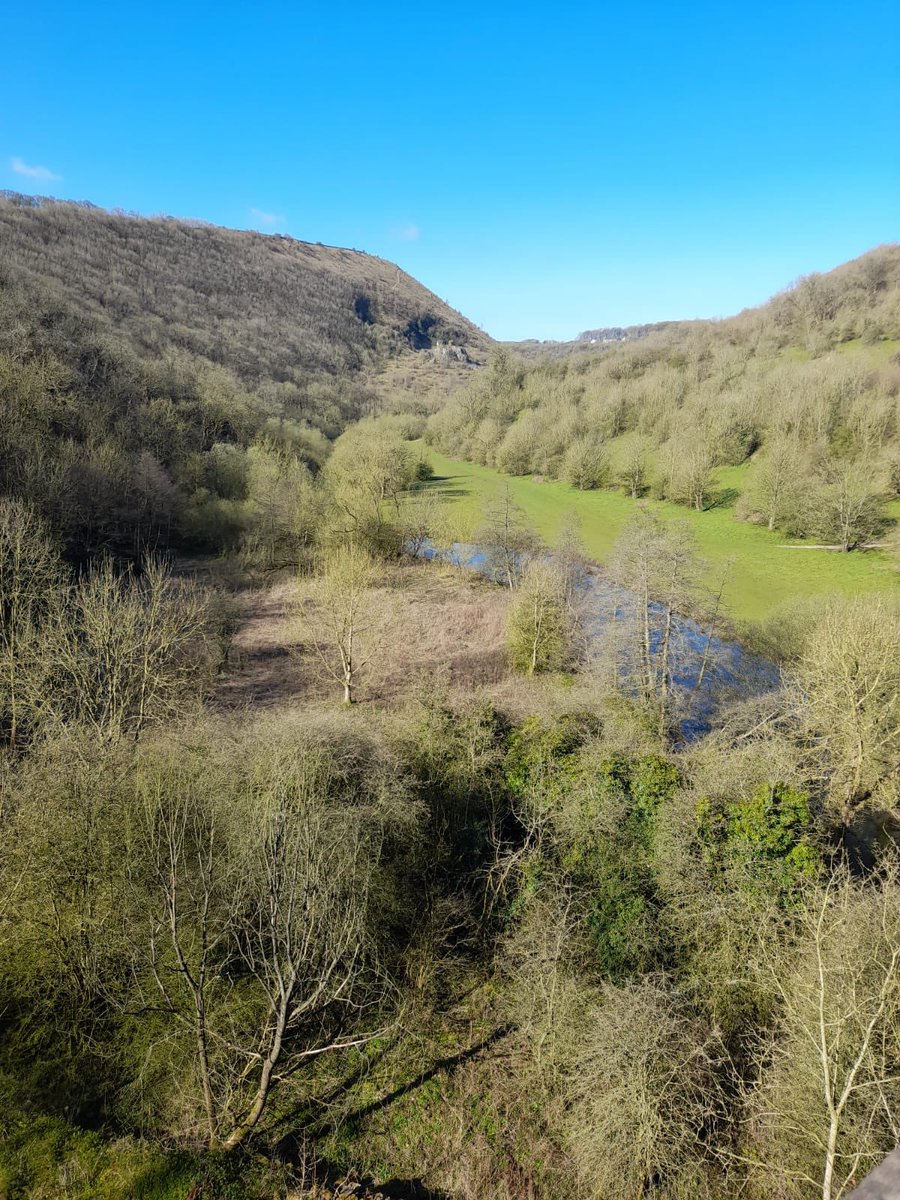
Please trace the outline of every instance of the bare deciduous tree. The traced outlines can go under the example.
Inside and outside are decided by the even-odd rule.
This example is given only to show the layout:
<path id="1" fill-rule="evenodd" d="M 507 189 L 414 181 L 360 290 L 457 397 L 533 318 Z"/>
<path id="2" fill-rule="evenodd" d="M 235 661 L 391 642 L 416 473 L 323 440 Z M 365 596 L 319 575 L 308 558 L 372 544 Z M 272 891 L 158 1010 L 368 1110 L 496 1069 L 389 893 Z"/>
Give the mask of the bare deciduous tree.
<path id="1" fill-rule="evenodd" d="M 895 870 L 871 885 L 853 880 L 847 871 L 840 871 L 822 888 L 811 893 L 796 916 L 796 927 L 783 950 L 769 942 L 760 945 L 761 959 L 781 1011 L 776 1028 L 760 1054 L 759 1083 L 749 1097 L 749 1119 L 756 1125 L 763 1144 L 763 1160 L 759 1165 L 778 1196 L 793 1182 L 800 1190 L 788 1194 L 807 1195 L 807 1185 L 825 1200 L 837 1200 L 896 1144 L 900 1130 L 900 887 Z"/>
<path id="2" fill-rule="evenodd" d="M 696 605 L 698 591 L 696 550 L 690 530 L 683 524 L 664 525 L 650 510 L 642 508 L 618 540 L 611 564 L 611 570 L 617 582 L 631 593 L 634 610 L 634 623 L 638 665 L 637 681 L 640 694 L 655 711 L 659 730 L 662 735 L 668 730 L 673 714 L 673 680 L 676 652 L 676 615 L 688 615 Z"/>
<path id="3" fill-rule="evenodd" d="M 211 1147 L 234 1149 L 257 1127 L 274 1089 L 318 1055 L 362 1043 L 374 1035 L 364 1027 L 362 1014 L 385 998 L 384 986 L 375 970 L 366 926 L 371 878 L 380 853 L 381 816 L 377 808 L 377 782 L 372 785 L 370 802 L 354 802 L 354 786 L 343 776 L 338 754 L 301 737 L 290 745 L 268 745 L 266 756 L 210 776 L 202 758 L 150 762 L 140 778 L 138 837 L 150 866 L 149 894 L 139 893 L 136 903 L 145 916 L 135 946 L 139 991 L 148 1006 L 153 992 L 172 1024 L 170 1032 L 187 1038 L 205 1139 Z M 181 1087 L 175 1064 L 166 1073 L 169 1087 Z"/>
<path id="4" fill-rule="evenodd" d="M 359 675 L 366 667 L 377 648 L 378 636 L 370 592 L 377 577 L 376 564 L 370 553 L 355 541 L 340 546 L 327 555 L 321 576 L 315 580 L 311 590 L 310 601 L 305 610 L 305 619 L 313 636 L 313 644 L 325 673 L 341 686 L 344 704 L 354 704 Z"/>
<path id="5" fill-rule="evenodd" d="M 474 535 L 476 542 L 485 555 L 489 565 L 499 581 L 512 590 L 519 586 L 527 564 L 538 549 L 539 541 L 535 534 L 525 524 L 524 513 L 513 499 L 508 484 L 492 504 L 487 506 L 483 522 Z"/>
<path id="6" fill-rule="evenodd" d="M 567 602 L 564 573 L 559 565 L 550 560 L 536 560 L 528 564 L 509 613 L 507 629 L 507 646 L 512 665 L 525 674 L 562 669 L 569 662 L 571 649 L 570 613 Z"/>
<path id="7" fill-rule="evenodd" d="M 149 559 L 141 575 L 118 571 L 110 559 L 104 559 L 72 591 L 67 602 L 58 604 L 46 628 L 44 653 L 53 680 L 32 703 L 43 719 L 58 723 L 73 720 L 93 730 L 101 740 L 139 734 L 149 722 L 184 713 L 191 696 L 199 699 L 209 665 L 205 642 L 209 632 L 209 611 L 206 596 L 191 582 L 175 580 L 162 560 Z"/>
<path id="8" fill-rule="evenodd" d="M 61 563 L 44 524 L 26 505 L 14 500 L 0 499 L 0 719 L 5 718 L 10 748 L 16 748 L 29 689 L 39 691 L 42 685 L 32 677 L 35 667 L 43 677 L 40 667 L 40 630 L 57 601 L 64 579 Z"/>
<path id="9" fill-rule="evenodd" d="M 710 1164 L 704 1133 L 724 1111 L 726 1094 L 721 1068 L 725 1055 L 717 1034 L 664 979 L 647 978 L 619 988 L 607 986 L 568 1032 L 574 1043 L 567 1080 L 568 1108 L 565 1119 L 567 1142 L 576 1161 L 586 1196 L 636 1198 L 662 1187 L 671 1195 L 703 1196 L 704 1163 Z"/>
<path id="10" fill-rule="evenodd" d="M 895 805 L 900 787 L 900 609 L 892 598 L 874 596 L 836 601 L 824 606 L 811 631 L 796 674 L 805 695 L 816 768 L 824 768 L 830 796 L 843 821 L 848 824 L 859 807 L 877 797 L 884 806 Z"/>
<path id="11" fill-rule="evenodd" d="M 776 436 L 756 471 L 751 498 L 765 520 L 769 530 L 773 530 L 796 514 L 802 492 L 801 459 L 797 443 L 790 436 Z"/>

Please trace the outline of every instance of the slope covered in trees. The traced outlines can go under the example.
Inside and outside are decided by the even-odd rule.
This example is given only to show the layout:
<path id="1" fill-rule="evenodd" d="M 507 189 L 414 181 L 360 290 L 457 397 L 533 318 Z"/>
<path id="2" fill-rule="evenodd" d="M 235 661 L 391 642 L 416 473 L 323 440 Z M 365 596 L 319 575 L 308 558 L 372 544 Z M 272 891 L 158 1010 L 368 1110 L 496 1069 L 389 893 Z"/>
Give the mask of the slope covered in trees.
<path id="1" fill-rule="evenodd" d="M 147 545 L 221 549 L 236 544 L 261 512 L 323 464 L 333 439 L 351 422 L 386 406 L 416 407 L 429 387 L 448 388 L 472 370 L 489 345 L 485 336 L 392 264 L 354 252 L 176 221 L 116 215 L 95 208 L 7 195 L 0 206 L 0 489 L 34 505 L 60 534 L 70 554 L 83 555 L 103 547 L 128 555 Z"/>
<path id="2" fill-rule="evenodd" d="M 482 332 L 392 263 L 357 251 L 301 242 L 288 237 L 237 231 L 194 222 L 111 213 L 91 206 L 6 194 L 0 201 L 0 267 L 5 283 L 24 282 L 43 303 L 93 318 L 102 332 L 110 332 L 141 357 L 183 351 L 229 369 L 246 385 L 306 383 L 312 373 L 358 372 L 402 351 L 453 345 L 478 361 L 491 343 Z"/>
<path id="3" fill-rule="evenodd" d="M 718 483 L 716 468 L 743 468 L 737 514 L 789 535 L 809 536 L 847 550 L 877 539 L 885 527 L 883 503 L 900 494 L 900 246 L 885 246 L 825 276 L 808 276 L 761 308 L 721 322 L 681 323 L 608 348 L 554 347 L 543 359 L 524 361 L 507 352 L 495 359 L 491 370 L 477 376 L 430 419 L 428 438 L 443 452 L 516 475 L 535 474 L 564 480 L 576 488 L 618 487 L 634 498 L 651 494 L 701 511 L 736 498 Z"/>

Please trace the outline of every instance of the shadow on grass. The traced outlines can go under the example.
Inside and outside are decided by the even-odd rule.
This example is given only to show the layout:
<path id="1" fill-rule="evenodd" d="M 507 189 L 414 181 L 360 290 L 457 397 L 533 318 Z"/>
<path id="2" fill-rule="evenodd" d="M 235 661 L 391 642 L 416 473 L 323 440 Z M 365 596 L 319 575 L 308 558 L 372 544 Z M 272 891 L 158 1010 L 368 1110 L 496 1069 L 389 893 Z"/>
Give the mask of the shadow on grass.
<path id="1" fill-rule="evenodd" d="M 451 1200 L 445 1193 L 435 1191 L 426 1187 L 420 1179 L 404 1180 L 394 1179 L 378 1186 L 378 1190 L 382 1195 L 391 1200 Z"/>
<path id="2" fill-rule="evenodd" d="M 724 488 L 712 497 L 707 505 L 707 511 L 720 508 L 728 508 L 734 505 L 740 494 L 739 490 L 735 488 Z"/>
<path id="3" fill-rule="evenodd" d="M 457 497 L 469 495 L 472 487 L 464 485 L 465 476 L 444 476 L 434 475 L 427 482 L 427 487 L 434 489 L 443 496 L 450 497 Z"/>
<path id="4" fill-rule="evenodd" d="M 296 1128 L 281 1138 L 274 1149 L 274 1158 L 286 1163 L 297 1163 L 302 1157 L 303 1148 L 326 1133 L 329 1126 L 329 1107 L 371 1071 L 373 1065 L 372 1060 L 345 1079 L 326 1096 L 316 1103 L 317 1112 L 311 1112 L 309 1108 L 294 1111 L 286 1115 L 278 1124 L 283 1128 L 295 1124 Z M 341 1125 L 351 1130 L 361 1122 L 413 1092 L 441 1073 L 451 1073 L 497 1043 L 512 1032 L 513 1026 L 505 1025 L 499 1027 L 476 1044 L 456 1054 L 439 1059 L 431 1066 L 380 1098 L 341 1116 Z M 443 1200 L 437 1193 L 409 1190 L 414 1185 L 423 1186 L 417 1181 L 394 1181 L 392 1185 L 384 1185 L 379 1188 L 387 1196 L 395 1196 L 400 1200 L 422 1196 L 422 1200 Z M 389 1047 L 385 1047 L 374 1061 L 381 1061 L 386 1055 Z M 407 1189 L 394 1192 L 387 1191 L 388 1186 L 403 1187 Z"/>
<path id="5" fill-rule="evenodd" d="M 416 1090 L 442 1072 L 451 1073 L 508 1035 L 512 1030 L 513 1026 L 505 1025 L 498 1028 L 475 1045 L 454 1055 L 440 1059 L 429 1068 L 421 1072 L 408 1082 L 396 1088 L 385 1096 L 362 1107 L 346 1115 L 345 1122 L 356 1123 L 386 1108 L 392 1103 Z"/>

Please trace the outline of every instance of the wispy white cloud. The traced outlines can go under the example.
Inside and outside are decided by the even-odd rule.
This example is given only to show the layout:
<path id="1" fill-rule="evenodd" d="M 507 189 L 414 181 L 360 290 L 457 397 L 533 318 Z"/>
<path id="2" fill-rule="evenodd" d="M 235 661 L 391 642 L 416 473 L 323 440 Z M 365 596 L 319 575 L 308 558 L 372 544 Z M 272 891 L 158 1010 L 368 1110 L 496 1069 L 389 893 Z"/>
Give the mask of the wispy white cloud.
<path id="1" fill-rule="evenodd" d="M 393 235 L 397 240 L 404 241 L 415 241 L 419 239 L 420 235 L 420 228 L 414 223 L 410 223 L 406 225 L 398 228 L 393 231 Z"/>
<path id="2" fill-rule="evenodd" d="M 33 180 L 46 182 L 53 181 L 59 181 L 62 177 L 44 166 L 29 164 L 19 157 L 11 157 L 10 164 L 12 171 L 17 174 Z"/>
<path id="3" fill-rule="evenodd" d="M 251 207 L 249 211 L 250 215 L 256 223 L 267 228 L 271 228 L 285 223 L 285 219 L 283 215 L 267 212 L 259 209 L 255 207 Z"/>

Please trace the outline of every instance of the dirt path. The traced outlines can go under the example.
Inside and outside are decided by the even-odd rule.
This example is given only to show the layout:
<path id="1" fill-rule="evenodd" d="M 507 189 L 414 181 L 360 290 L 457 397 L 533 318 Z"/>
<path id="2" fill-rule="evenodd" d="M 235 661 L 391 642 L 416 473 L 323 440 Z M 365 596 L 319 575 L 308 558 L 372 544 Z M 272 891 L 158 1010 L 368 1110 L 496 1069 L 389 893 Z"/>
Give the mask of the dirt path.
<path id="1" fill-rule="evenodd" d="M 291 611 L 296 604 L 297 586 L 293 581 L 284 581 L 265 588 L 254 588 L 239 592 L 234 598 L 237 615 L 237 628 L 229 652 L 227 665 L 219 680 L 215 695 L 216 703 L 223 708 L 270 707 L 317 694 L 316 681 L 302 654 L 298 623 Z"/>

